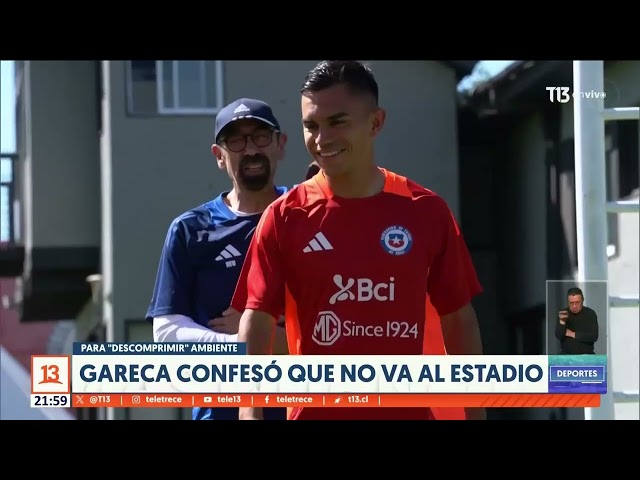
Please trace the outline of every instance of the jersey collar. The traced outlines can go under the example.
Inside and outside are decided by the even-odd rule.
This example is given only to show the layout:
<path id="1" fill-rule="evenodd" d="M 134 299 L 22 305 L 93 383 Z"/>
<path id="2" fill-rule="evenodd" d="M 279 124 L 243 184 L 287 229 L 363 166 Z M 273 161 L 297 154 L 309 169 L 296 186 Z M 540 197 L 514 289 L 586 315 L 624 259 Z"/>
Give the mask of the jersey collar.
<path id="1" fill-rule="evenodd" d="M 382 167 L 378 167 L 381 172 L 383 173 L 385 180 L 382 192 L 389 193 L 410 198 L 412 196 L 408 186 L 406 177 L 398 175 Z M 331 198 L 335 196 L 329 185 L 326 177 L 323 171 L 321 170 L 311 179 L 316 182 L 326 198 Z"/>

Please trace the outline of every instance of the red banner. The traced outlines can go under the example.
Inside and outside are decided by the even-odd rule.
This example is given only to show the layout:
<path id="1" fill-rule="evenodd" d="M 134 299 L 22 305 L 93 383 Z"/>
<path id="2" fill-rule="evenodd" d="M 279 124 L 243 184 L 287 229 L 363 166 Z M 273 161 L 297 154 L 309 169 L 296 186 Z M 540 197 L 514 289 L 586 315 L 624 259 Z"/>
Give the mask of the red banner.
<path id="1" fill-rule="evenodd" d="M 154 408 L 230 407 L 363 407 L 477 407 L 496 408 L 519 407 L 600 407 L 600 395 L 594 394 L 299 394 L 278 393 L 274 394 L 171 394 L 151 393 L 129 394 L 72 394 L 72 407 Z"/>

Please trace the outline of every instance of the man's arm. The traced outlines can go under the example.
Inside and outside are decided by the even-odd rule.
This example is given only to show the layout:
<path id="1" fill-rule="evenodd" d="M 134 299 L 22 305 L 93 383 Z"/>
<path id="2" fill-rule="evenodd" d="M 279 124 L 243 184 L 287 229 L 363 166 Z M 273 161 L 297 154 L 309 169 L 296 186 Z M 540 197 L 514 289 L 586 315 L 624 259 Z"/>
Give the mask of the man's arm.
<path id="1" fill-rule="evenodd" d="M 275 330 L 273 345 L 273 355 L 285 355 L 289 354 L 288 342 L 284 317 L 281 316 L 277 323 L 277 327 Z"/>
<path id="2" fill-rule="evenodd" d="M 169 227 L 162 250 L 150 305 L 145 318 L 153 323 L 153 334 L 155 342 L 236 342 L 238 336 L 214 332 L 194 321 L 192 315 L 192 294 L 194 290 L 195 274 L 187 249 L 188 233 L 184 224 L 176 219 Z"/>
<path id="3" fill-rule="evenodd" d="M 183 315 L 167 315 L 153 318 L 153 333 L 155 342 L 197 342 L 220 343 L 233 343 L 238 341 L 238 334 L 228 334 L 216 332 L 200 325 L 190 318 Z"/>
<path id="4" fill-rule="evenodd" d="M 285 319 L 282 314 L 276 323 L 272 343 L 272 354 L 277 355 L 285 355 L 289 354 L 288 340 L 286 330 Z M 233 300 L 235 306 L 240 307 L 246 304 L 248 296 L 247 286 L 248 286 L 246 276 L 248 272 L 246 271 L 242 273 L 237 284 Z"/>
<path id="5" fill-rule="evenodd" d="M 483 355 L 481 336 L 475 310 L 470 303 L 452 313 L 441 316 L 442 331 L 447 354 L 454 355 Z"/>
<path id="6" fill-rule="evenodd" d="M 247 354 L 252 355 L 268 355 L 272 354 L 276 319 L 268 313 L 261 311 L 248 309 L 243 312 L 241 319 L 238 337 L 238 341 L 247 344 Z"/>
<path id="7" fill-rule="evenodd" d="M 567 320 L 564 321 L 558 317 L 555 328 L 555 336 L 558 340 L 562 340 L 565 338 L 567 330 L 566 321 Z"/>
<path id="8" fill-rule="evenodd" d="M 232 306 L 237 310 L 243 312 L 240 321 L 238 340 L 247 344 L 247 353 L 251 355 L 268 355 L 273 353 L 274 335 L 276 328 L 276 321 L 284 311 L 285 281 L 283 261 L 279 246 L 277 232 L 277 221 L 274 204 L 271 204 L 262 215 L 251 242 L 232 301 Z M 262 419 L 262 408 L 240 408 L 239 415 L 241 420 Z"/>
<path id="9" fill-rule="evenodd" d="M 428 292 L 432 304 L 440 316 L 443 338 L 447 354 L 458 355 L 481 355 L 483 351 L 479 326 L 475 311 L 471 303 L 472 298 L 482 292 L 469 252 L 453 215 L 442 199 L 441 204 L 440 220 L 443 225 L 440 250 L 429 271 Z M 467 419 L 486 419 L 485 409 L 477 408 L 466 408 Z"/>
<path id="10" fill-rule="evenodd" d="M 187 248 L 188 234 L 186 227 L 180 220 L 176 219 L 172 222 L 167 231 L 160 258 L 151 300 L 146 315 L 146 320 L 153 323 L 154 341 L 176 341 L 168 338 L 179 338 L 186 342 L 199 342 L 211 340 L 204 340 L 206 328 L 199 325 L 193 320 L 192 303 L 191 299 L 195 281 L 195 274 Z"/>
<path id="11" fill-rule="evenodd" d="M 480 330 L 475 311 L 472 305 L 469 303 L 453 313 L 446 314 L 441 316 L 441 320 L 443 337 L 447 354 L 454 355 L 482 355 L 483 351 Z M 465 408 L 467 420 L 486 420 L 486 410 L 483 408 Z"/>
<path id="12" fill-rule="evenodd" d="M 589 311 L 582 322 L 576 322 L 575 340 L 587 343 L 595 343 L 599 337 L 599 329 L 596 311 Z"/>

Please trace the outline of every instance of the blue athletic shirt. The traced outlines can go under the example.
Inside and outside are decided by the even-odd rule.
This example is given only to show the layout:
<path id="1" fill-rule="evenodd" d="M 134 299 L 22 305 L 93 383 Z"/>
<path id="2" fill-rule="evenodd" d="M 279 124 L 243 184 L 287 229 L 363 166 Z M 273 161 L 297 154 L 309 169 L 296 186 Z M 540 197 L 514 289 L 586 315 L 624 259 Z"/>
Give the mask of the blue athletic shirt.
<path id="1" fill-rule="evenodd" d="M 173 315 L 185 315 L 206 328 L 209 320 L 222 316 L 222 312 L 229 308 L 248 248 L 261 214 L 238 215 L 229 208 L 224 199 L 229 192 L 223 192 L 213 200 L 192 209 L 177 217 L 170 225 L 162 251 L 151 301 L 145 318 L 152 322 L 154 317 Z M 193 408 L 193 420 L 233 420 L 238 418 L 238 408 Z M 286 420 L 286 408 L 264 408 L 264 420 Z M 278 196 L 286 192 L 288 187 L 275 187 Z"/>

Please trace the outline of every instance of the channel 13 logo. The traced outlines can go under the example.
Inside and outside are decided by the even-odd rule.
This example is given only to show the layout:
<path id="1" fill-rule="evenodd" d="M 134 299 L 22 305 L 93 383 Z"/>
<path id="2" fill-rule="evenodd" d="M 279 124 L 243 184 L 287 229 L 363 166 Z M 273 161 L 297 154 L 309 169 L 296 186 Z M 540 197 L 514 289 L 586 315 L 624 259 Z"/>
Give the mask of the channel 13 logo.
<path id="1" fill-rule="evenodd" d="M 66 355 L 33 355 L 31 358 L 31 394 L 70 394 L 70 371 L 71 357 Z"/>

